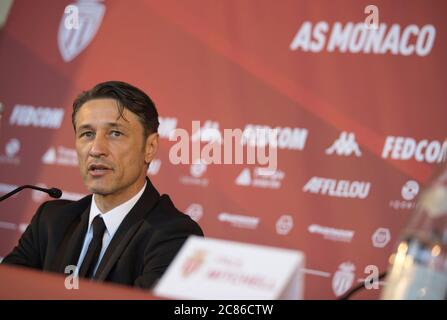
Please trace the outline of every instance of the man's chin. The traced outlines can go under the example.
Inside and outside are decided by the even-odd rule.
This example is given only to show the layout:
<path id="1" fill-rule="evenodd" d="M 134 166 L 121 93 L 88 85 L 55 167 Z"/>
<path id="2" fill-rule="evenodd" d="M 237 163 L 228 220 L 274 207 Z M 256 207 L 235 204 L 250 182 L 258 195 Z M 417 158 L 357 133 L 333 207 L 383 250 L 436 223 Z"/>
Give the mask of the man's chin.
<path id="1" fill-rule="evenodd" d="M 91 193 L 105 196 L 106 195 L 110 194 L 114 190 L 108 186 L 93 184 L 91 184 L 87 186 L 87 190 Z"/>

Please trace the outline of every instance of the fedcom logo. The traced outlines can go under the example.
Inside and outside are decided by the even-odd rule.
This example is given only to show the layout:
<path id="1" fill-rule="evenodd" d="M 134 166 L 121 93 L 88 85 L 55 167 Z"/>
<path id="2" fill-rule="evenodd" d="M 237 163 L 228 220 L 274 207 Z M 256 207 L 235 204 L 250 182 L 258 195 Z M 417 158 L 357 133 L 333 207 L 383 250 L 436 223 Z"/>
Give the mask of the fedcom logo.
<path id="1" fill-rule="evenodd" d="M 13 110 L 9 119 L 9 124 L 12 125 L 22 126 L 25 127 L 30 126 L 43 128 L 56 129 L 60 128 L 63 119 L 64 113 L 64 109 L 60 108 L 36 107 L 29 105 L 22 105 L 18 104 L 14 106 Z"/>
<path id="2" fill-rule="evenodd" d="M 427 140 L 416 141 L 415 139 L 407 137 L 402 137 L 388 136 L 385 141 L 382 153 L 382 158 L 386 159 L 389 158 L 395 160 L 408 160 L 413 159 L 419 162 L 436 163 L 440 163 L 446 161 L 447 151 L 447 140 L 443 142 L 436 140 L 431 141 Z"/>

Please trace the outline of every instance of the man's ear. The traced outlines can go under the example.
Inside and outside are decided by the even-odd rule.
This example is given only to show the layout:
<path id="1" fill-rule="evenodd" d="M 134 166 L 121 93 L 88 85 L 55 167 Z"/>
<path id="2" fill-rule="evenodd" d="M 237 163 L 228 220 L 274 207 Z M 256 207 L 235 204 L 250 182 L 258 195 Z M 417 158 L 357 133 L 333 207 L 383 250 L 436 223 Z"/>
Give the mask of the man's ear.
<path id="1" fill-rule="evenodd" d="M 145 162 L 148 164 L 153 160 L 158 150 L 159 140 L 159 134 L 157 133 L 152 133 L 147 137 L 145 147 Z"/>

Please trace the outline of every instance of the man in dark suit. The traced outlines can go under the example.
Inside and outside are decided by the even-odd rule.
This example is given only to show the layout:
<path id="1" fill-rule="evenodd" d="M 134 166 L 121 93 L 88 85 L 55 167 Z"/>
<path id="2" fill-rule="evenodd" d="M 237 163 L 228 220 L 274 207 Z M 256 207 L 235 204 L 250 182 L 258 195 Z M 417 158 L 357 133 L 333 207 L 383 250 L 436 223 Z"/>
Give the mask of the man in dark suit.
<path id="1" fill-rule="evenodd" d="M 19 265 L 49 271 L 64 273 L 72 266 L 76 266 L 76 274 L 82 277 L 142 287 L 151 288 L 162 275 L 189 235 L 203 236 L 201 228 L 189 217 L 177 210 L 168 196 L 159 194 L 145 174 L 158 149 L 158 113 L 151 99 L 139 89 L 123 82 L 109 81 L 97 85 L 93 88 L 80 94 L 73 104 L 72 120 L 76 137 L 76 146 L 81 174 L 87 188 L 92 194 L 78 201 L 59 200 L 44 202 L 37 211 L 28 227 L 11 253 L 4 258 L 3 263 Z"/>

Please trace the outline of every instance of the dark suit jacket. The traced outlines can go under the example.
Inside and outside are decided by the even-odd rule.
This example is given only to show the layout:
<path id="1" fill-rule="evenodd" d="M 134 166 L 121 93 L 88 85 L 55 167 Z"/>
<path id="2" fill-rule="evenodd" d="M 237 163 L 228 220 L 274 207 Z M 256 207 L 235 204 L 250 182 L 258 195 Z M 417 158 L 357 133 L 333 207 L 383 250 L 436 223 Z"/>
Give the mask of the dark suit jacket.
<path id="1" fill-rule="evenodd" d="M 198 224 L 175 208 L 168 195 L 160 195 L 147 178 L 147 185 L 141 197 L 122 222 L 115 234 L 101 260 L 94 278 L 100 281 L 107 281 L 146 288 L 151 288 L 167 268 L 189 235 L 195 235 L 204 236 Z M 76 265 L 79 257 L 87 230 L 92 196 L 89 195 L 78 201 L 58 200 L 45 202 L 39 207 L 30 224 L 11 253 L 5 257 L 2 263 L 18 265 L 54 272 L 64 273 L 66 265 Z"/>

